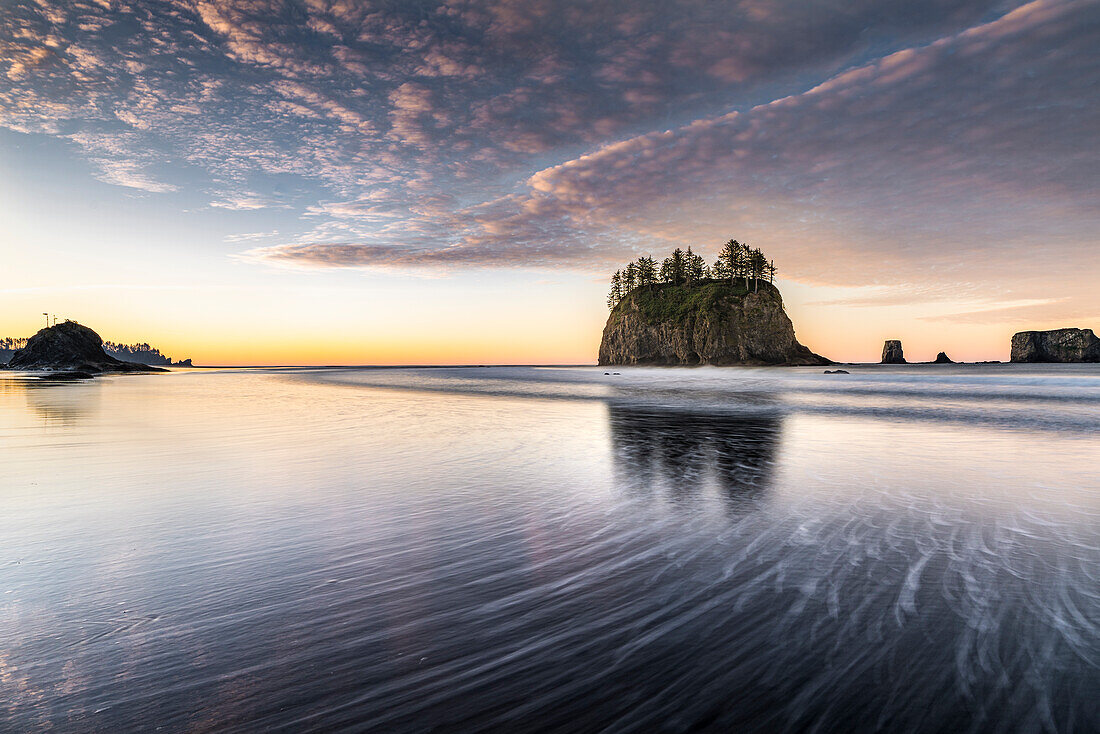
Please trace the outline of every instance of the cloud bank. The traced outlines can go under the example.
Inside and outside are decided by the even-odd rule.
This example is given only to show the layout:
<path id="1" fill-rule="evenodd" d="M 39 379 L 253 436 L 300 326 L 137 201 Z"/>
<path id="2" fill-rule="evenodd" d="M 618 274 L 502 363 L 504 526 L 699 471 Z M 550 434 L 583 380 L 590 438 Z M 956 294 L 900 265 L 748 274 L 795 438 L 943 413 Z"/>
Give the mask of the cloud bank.
<path id="1" fill-rule="evenodd" d="M 686 244 L 707 252 L 731 234 L 767 247 L 789 278 L 830 285 L 901 284 L 918 299 L 942 293 L 1049 290 L 1072 309 L 1091 296 L 1080 275 L 1095 270 L 1100 182 L 1100 3 L 1075 0 L 814 3 L 779 0 L 600 3 L 536 0 L 365 3 L 346 0 L 173 0 L 144 4 L 83 0 L 17 0 L 0 10 L 12 33 L 0 41 L 0 126 L 69 140 L 106 183 L 160 193 L 207 190 L 211 207 L 248 212 L 274 205 L 298 207 L 304 232 L 293 240 L 245 251 L 244 259 L 293 267 L 433 269 L 488 268 L 564 268 L 594 272 L 635 254 Z"/>

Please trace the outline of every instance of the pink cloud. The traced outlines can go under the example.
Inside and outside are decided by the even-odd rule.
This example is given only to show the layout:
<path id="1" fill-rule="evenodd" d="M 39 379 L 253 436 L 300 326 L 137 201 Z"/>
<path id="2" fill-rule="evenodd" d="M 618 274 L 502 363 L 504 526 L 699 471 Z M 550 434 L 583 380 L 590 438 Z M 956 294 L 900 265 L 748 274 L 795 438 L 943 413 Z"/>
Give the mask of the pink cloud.
<path id="1" fill-rule="evenodd" d="M 709 117 L 675 128 L 624 139 L 529 176 L 517 192 L 458 210 L 437 210 L 415 222 L 398 222 L 384 233 L 385 243 L 309 243 L 251 251 L 250 257 L 268 261 L 306 260 L 314 266 L 411 267 L 464 263 L 476 267 L 559 267 L 595 270 L 630 253 L 692 243 L 706 253 L 731 234 L 741 235 L 773 252 L 787 276 L 815 283 L 849 285 L 879 281 L 906 282 L 982 297 L 998 292 L 1049 290 L 1055 278 L 1075 279 L 1094 259 L 1099 161 L 1100 101 L 1087 82 L 1097 71 L 1078 5 L 1062 3 L 1058 12 L 1016 14 L 926 46 L 895 53 L 793 95 L 748 110 Z M 1037 240 L 1058 257 L 1036 282 L 1030 263 Z M 1025 16 L 1038 23 L 1027 32 L 1005 33 Z M 1072 309 L 1088 294 L 1070 285 Z M 1051 107 L 1049 99 L 1076 99 L 1072 108 Z M 1052 38 L 1063 54 L 1050 55 Z"/>

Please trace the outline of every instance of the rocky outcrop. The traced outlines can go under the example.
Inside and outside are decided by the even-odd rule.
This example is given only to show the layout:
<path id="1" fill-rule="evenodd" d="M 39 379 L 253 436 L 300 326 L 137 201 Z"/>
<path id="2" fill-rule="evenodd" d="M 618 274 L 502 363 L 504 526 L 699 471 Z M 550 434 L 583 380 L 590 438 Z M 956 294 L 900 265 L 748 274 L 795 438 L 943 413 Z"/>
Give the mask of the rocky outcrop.
<path id="1" fill-rule="evenodd" d="M 1091 329 L 1066 328 L 1046 331 L 1027 331 L 1014 334 L 1011 341 L 1011 362 L 1054 362 L 1059 363 L 1100 362 L 1100 340 Z"/>
<path id="2" fill-rule="evenodd" d="M 949 358 L 946 353 L 941 351 L 937 355 L 934 361 L 935 364 L 952 364 L 955 362 Z"/>
<path id="3" fill-rule="evenodd" d="M 831 361 L 812 352 L 797 341 L 791 321 L 784 311 L 781 295 L 774 286 L 761 282 L 756 292 L 725 282 L 712 281 L 689 286 L 664 284 L 642 286 L 631 291 L 614 307 L 605 326 L 599 352 L 599 365 L 828 365 Z"/>
<path id="4" fill-rule="evenodd" d="M 40 370 L 62 372 L 75 372 L 93 374 L 107 372 L 150 372 L 163 370 L 138 363 L 121 361 L 110 356 L 103 349 L 103 341 L 95 331 L 75 322 L 69 321 L 41 330 L 29 339 L 25 347 L 15 352 L 7 367 L 16 370 Z"/>
<path id="5" fill-rule="evenodd" d="M 901 340 L 886 340 L 883 347 L 881 363 L 886 364 L 906 364 L 903 351 Z"/>

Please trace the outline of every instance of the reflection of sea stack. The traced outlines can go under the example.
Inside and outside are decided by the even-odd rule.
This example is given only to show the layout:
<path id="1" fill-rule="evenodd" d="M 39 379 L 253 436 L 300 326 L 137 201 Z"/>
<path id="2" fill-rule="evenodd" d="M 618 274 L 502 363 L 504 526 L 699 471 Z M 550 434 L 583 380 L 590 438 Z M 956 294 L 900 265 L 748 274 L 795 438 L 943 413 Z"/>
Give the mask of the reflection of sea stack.
<path id="1" fill-rule="evenodd" d="M 1054 362 L 1059 363 L 1100 362 L 1100 340 L 1091 329 L 1067 328 L 1047 331 L 1028 331 L 1016 333 L 1011 339 L 1011 362 Z"/>
<path id="2" fill-rule="evenodd" d="M 750 290 L 740 284 L 712 281 L 693 285 L 653 284 L 634 288 L 615 305 L 606 323 L 599 352 L 599 365 L 638 364 L 661 365 L 727 365 L 750 364 L 820 365 L 831 364 L 830 360 L 815 354 L 796 340 L 792 323 L 785 312 L 779 290 L 767 282 L 758 282 Z"/>
<path id="3" fill-rule="evenodd" d="M 95 331 L 76 322 L 68 321 L 41 330 L 27 341 L 26 346 L 15 352 L 9 363 L 9 368 L 19 370 L 39 370 L 73 372 L 92 374 L 107 372 L 136 372 L 165 371 L 134 362 L 123 362 L 108 355 L 103 349 L 103 341 Z"/>
<path id="4" fill-rule="evenodd" d="M 906 364 L 902 347 L 901 340 L 886 340 L 883 347 L 881 363 L 886 364 Z"/>
<path id="5" fill-rule="evenodd" d="M 709 473 L 717 479 L 726 501 L 738 507 L 759 496 L 768 486 L 782 427 L 781 418 L 765 416 L 741 416 L 645 407 L 633 407 L 610 405 L 609 418 L 617 465 L 638 489 L 658 483 L 678 493 L 689 493 L 700 485 Z"/>
<path id="6" fill-rule="evenodd" d="M 100 408 L 100 386 L 89 382 L 46 377 L 36 380 L 12 380 L 11 383 L 26 391 L 27 404 L 46 422 L 68 426 L 74 426 L 99 412 Z"/>

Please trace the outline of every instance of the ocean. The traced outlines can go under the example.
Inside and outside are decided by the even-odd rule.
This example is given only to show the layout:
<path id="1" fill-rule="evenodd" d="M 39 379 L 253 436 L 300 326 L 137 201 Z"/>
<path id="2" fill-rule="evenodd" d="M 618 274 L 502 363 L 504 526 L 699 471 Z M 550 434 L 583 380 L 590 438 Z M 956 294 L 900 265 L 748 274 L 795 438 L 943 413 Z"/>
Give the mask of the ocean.
<path id="1" fill-rule="evenodd" d="M 611 732 L 1100 731 L 1100 365 L 916 365 L 849 367 L 850 375 L 824 375 L 821 368 L 308 368 L 195 370 L 55 383 L 9 372 L 0 382 L 0 731 L 158 731 Z"/>

